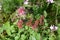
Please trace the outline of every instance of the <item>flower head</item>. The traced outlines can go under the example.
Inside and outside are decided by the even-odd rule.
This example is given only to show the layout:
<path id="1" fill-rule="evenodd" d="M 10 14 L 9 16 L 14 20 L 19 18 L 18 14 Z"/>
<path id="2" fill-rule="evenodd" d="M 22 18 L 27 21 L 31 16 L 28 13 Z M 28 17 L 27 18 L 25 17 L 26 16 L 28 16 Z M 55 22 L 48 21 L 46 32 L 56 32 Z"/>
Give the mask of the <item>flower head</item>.
<path id="1" fill-rule="evenodd" d="M 20 7 L 18 10 L 18 14 L 20 15 L 24 15 L 25 13 L 25 8 L 24 7 Z"/>
<path id="2" fill-rule="evenodd" d="M 27 4 L 30 2 L 26 1 L 23 3 L 27 5 Z"/>
<path id="3" fill-rule="evenodd" d="M 52 0 L 47 0 L 48 3 L 54 3 L 54 1 Z"/>
<path id="4" fill-rule="evenodd" d="M 25 4 L 27 5 L 29 3 L 28 0 L 25 0 L 24 3 Z"/>
<path id="5" fill-rule="evenodd" d="M 26 0 L 24 1 L 28 1 L 30 0 Z"/>
<path id="6" fill-rule="evenodd" d="M 50 28 L 52 31 L 55 31 L 59 28 L 57 26 L 51 25 Z"/>

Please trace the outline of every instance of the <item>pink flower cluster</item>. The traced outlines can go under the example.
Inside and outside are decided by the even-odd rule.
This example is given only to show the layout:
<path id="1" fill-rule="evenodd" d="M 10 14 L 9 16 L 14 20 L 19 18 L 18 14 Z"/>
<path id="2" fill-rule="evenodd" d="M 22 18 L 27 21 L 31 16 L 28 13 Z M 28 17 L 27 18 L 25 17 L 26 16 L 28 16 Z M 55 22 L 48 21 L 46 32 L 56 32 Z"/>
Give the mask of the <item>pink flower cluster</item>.
<path id="1" fill-rule="evenodd" d="M 24 7 L 20 7 L 17 11 L 18 11 L 18 15 L 24 15 L 25 13 L 25 8 Z"/>

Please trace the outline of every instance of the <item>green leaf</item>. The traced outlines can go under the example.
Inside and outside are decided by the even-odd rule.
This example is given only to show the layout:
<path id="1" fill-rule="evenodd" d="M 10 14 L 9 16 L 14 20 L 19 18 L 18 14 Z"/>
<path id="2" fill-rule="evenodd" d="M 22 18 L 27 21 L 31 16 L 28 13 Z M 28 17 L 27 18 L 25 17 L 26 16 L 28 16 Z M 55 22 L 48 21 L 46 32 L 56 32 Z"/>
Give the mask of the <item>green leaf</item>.
<path id="1" fill-rule="evenodd" d="M 23 33 L 21 36 L 21 40 L 25 40 L 26 38 L 26 37 Z"/>
<path id="2" fill-rule="evenodd" d="M 32 40 L 36 40 L 36 38 L 32 36 Z"/>
<path id="3" fill-rule="evenodd" d="M 6 30 L 6 31 L 8 35 L 11 35 L 11 33 L 9 29 Z"/>
<path id="4" fill-rule="evenodd" d="M 9 21 L 7 22 L 3 25 L 3 29 L 6 30 L 7 34 L 10 35 L 11 35 L 11 33 L 10 28 L 11 30 L 10 26 L 10 22 Z"/>
<path id="5" fill-rule="evenodd" d="M 28 26 L 25 26 L 25 29 L 28 30 Z"/>
<path id="6" fill-rule="evenodd" d="M 16 25 L 12 25 L 11 27 L 11 31 L 12 33 L 15 32 L 15 28 L 13 27 Z"/>
<path id="7" fill-rule="evenodd" d="M 17 36 L 16 35 L 15 40 L 18 40 L 19 38 L 19 36 Z"/>
<path id="8" fill-rule="evenodd" d="M 46 36 L 45 38 L 44 36 L 43 40 L 47 40 Z"/>
<path id="9" fill-rule="evenodd" d="M 44 11 L 44 16 L 47 17 L 47 13 L 48 12 Z"/>
<path id="10" fill-rule="evenodd" d="M 37 19 L 41 18 L 40 17 L 40 14 L 38 14 L 34 17 Z"/>
<path id="11" fill-rule="evenodd" d="M 37 33 L 36 35 L 36 39 L 39 40 L 40 40 L 40 34 Z"/>
<path id="12" fill-rule="evenodd" d="M 54 34 L 52 32 L 50 36 L 49 34 L 49 40 L 55 40 L 56 38 Z"/>
<path id="13" fill-rule="evenodd" d="M 3 28 L 0 28 L 0 35 L 3 31 Z"/>

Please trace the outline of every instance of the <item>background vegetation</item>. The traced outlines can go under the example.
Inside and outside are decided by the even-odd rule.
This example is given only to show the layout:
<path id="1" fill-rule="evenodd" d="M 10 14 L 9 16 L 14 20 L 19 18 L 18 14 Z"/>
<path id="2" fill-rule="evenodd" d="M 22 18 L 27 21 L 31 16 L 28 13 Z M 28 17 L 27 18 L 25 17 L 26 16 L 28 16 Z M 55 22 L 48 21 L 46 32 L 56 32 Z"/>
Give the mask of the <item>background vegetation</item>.
<path id="1" fill-rule="evenodd" d="M 48 3 L 47 0 L 31 0 L 27 1 L 30 2 L 28 4 L 24 4 L 25 0 L 0 0 L 0 7 L 1 5 L 0 9 L 1 7 L 0 14 L 0 40 L 60 40 L 60 0 L 54 0 L 54 3 Z M 22 5 L 25 9 L 25 13 L 26 11 L 25 17 L 24 14 L 22 18 L 20 14 L 20 17 L 18 14 L 18 10 Z M 54 29 L 55 31 L 51 30 L 50 27 L 52 25 L 59 27 L 58 28 L 56 31 L 55 28 Z M 22 19 L 22 22 L 20 23 L 18 23 L 20 19 L 20 22 Z"/>

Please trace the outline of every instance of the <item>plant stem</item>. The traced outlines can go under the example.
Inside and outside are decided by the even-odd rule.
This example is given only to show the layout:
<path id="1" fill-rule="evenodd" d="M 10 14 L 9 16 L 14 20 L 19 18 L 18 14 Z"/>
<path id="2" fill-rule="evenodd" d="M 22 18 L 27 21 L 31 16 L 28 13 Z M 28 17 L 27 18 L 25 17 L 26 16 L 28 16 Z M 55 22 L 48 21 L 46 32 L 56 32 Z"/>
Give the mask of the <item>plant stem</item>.
<path id="1" fill-rule="evenodd" d="M 58 21 L 57 17 L 58 13 L 58 7 L 57 5 L 56 13 L 56 17 L 55 22 L 57 26 Z"/>

